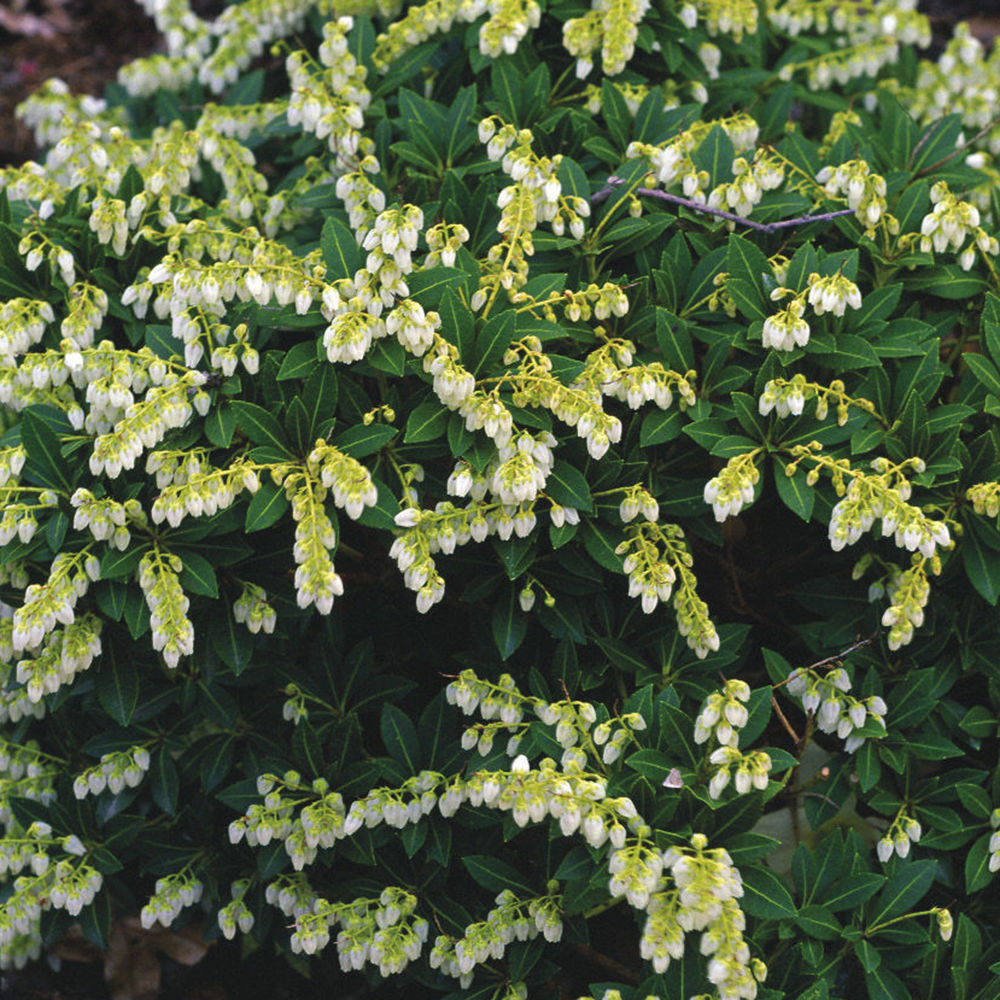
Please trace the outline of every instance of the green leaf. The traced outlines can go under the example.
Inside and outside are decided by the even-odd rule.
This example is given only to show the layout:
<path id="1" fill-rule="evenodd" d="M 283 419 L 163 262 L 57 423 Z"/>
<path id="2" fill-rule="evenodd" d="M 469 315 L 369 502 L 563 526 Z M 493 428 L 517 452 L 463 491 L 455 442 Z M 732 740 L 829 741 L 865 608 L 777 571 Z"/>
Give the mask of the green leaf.
<path id="1" fill-rule="evenodd" d="M 625 760 L 626 765 L 650 780 L 659 794 L 661 786 L 678 764 L 676 758 L 672 758 L 662 751 L 651 749 L 644 749 L 632 754 Z"/>
<path id="2" fill-rule="evenodd" d="M 380 732 L 383 743 L 391 757 L 403 765 L 408 775 L 416 774 L 419 769 L 420 741 L 413 723 L 407 714 L 392 703 L 388 702 L 383 705 L 380 721 Z"/>
<path id="3" fill-rule="evenodd" d="M 666 443 L 675 439 L 682 431 L 682 420 L 679 412 L 675 410 L 654 410 L 644 416 L 640 430 L 640 446 L 644 448 Z"/>
<path id="4" fill-rule="evenodd" d="M 123 551 L 107 549 L 101 558 L 100 575 L 101 580 L 109 580 L 124 579 L 132 576 L 144 554 L 149 551 L 150 545 L 139 545 Z"/>
<path id="5" fill-rule="evenodd" d="M 293 455 L 284 431 L 272 413 L 258 405 L 239 400 L 230 403 L 235 414 L 238 427 L 252 444 L 268 446 L 289 457 Z"/>
<path id="6" fill-rule="evenodd" d="M 116 640 L 105 640 L 102 655 L 96 662 L 96 693 L 101 706 L 114 721 L 122 726 L 127 726 L 137 706 L 139 698 L 139 669 L 134 657 L 126 654 Z"/>
<path id="7" fill-rule="evenodd" d="M 960 541 L 963 565 L 967 576 L 972 585 L 988 604 L 995 606 L 1000 596 L 1000 560 L 995 552 L 988 548 L 979 537 L 975 525 L 968 525 L 966 531 Z"/>
<path id="8" fill-rule="evenodd" d="M 815 502 L 815 491 L 806 484 L 806 473 L 802 470 L 801 466 L 797 467 L 794 475 L 790 477 L 786 474 L 787 462 L 776 455 L 773 470 L 773 474 L 777 492 L 783 503 L 800 518 L 806 522 L 810 520 Z"/>
<path id="9" fill-rule="evenodd" d="M 24 475 L 27 480 L 40 486 L 67 493 L 71 492 L 76 478 L 68 475 L 70 469 L 80 470 L 80 463 L 68 463 L 62 458 L 59 439 L 51 427 L 29 409 L 24 412 L 21 422 L 21 440 L 27 452 Z"/>
<path id="10" fill-rule="evenodd" d="M 211 410 L 206 417 L 204 426 L 206 436 L 213 445 L 222 448 L 227 448 L 231 445 L 237 422 L 235 413 L 229 403 L 224 401 Z"/>
<path id="11" fill-rule="evenodd" d="M 435 398 L 418 405 L 411 413 L 407 421 L 404 439 L 404 443 L 415 443 L 442 438 L 445 434 L 447 422 L 450 415 L 448 410 Z"/>
<path id="12" fill-rule="evenodd" d="M 358 424 L 348 429 L 334 439 L 335 446 L 348 455 L 357 459 L 365 457 L 378 451 L 388 443 L 398 433 L 398 429 L 389 425 L 374 423 L 370 425 Z"/>
<path id="13" fill-rule="evenodd" d="M 343 222 L 333 216 L 328 216 L 324 223 L 321 235 L 320 244 L 324 263 L 327 269 L 326 282 L 331 283 L 337 279 L 352 278 L 364 261 L 363 254 L 351 229 Z"/>
<path id="14" fill-rule="evenodd" d="M 562 460 L 555 463 L 547 479 L 545 489 L 550 498 L 559 504 L 577 509 L 582 512 L 588 513 L 593 510 L 593 503 L 586 477 L 575 467 Z"/>
<path id="15" fill-rule="evenodd" d="M 695 152 L 691 154 L 691 159 L 697 169 L 707 171 L 709 178 L 708 190 L 732 179 L 732 164 L 735 157 L 735 150 L 731 139 L 721 126 L 715 124 Z"/>
<path id="16" fill-rule="evenodd" d="M 174 552 L 182 558 L 183 567 L 179 579 L 184 592 L 215 598 L 219 596 L 218 585 L 214 568 L 204 557 L 193 551 L 185 549 Z"/>
<path id="17" fill-rule="evenodd" d="M 102 951 L 107 952 L 108 948 L 112 922 L 111 894 L 108 890 L 99 891 L 92 904 L 86 907 L 81 913 L 79 918 L 80 928 L 88 941 Z"/>
<path id="18" fill-rule="evenodd" d="M 958 264 L 947 264 L 923 269 L 907 279 L 907 288 L 911 291 L 923 291 L 946 300 L 963 300 L 973 297 L 987 287 L 985 280 L 974 273 L 964 271 Z"/>
<path id="19" fill-rule="evenodd" d="M 966 353 L 961 357 L 974 376 L 987 390 L 995 395 L 1000 395 L 1000 374 L 994 364 L 982 355 Z"/>
<path id="20" fill-rule="evenodd" d="M 985 887 L 993 879 L 993 873 L 989 869 L 990 853 L 988 849 L 990 837 L 986 835 L 978 839 L 973 845 L 966 856 L 964 869 L 965 873 L 966 891 L 971 894 Z"/>
<path id="21" fill-rule="evenodd" d="M 152 757 L 149 774 L 150 784 L 150 794 L 155 804 L 164 812 L 170 815 L 174 814 L 178 805 L 179 781 L 177 769 L 172 759 L 167 751 L 161 748 L 154 753 Z"/>
<path id="22" fill-rule="evenodd" d="M 811 937 L 821 940 L 836 940 L 840 938 L 843 932 L 843 927 L 829 908 L 819 905 L 809 905 L 800 909 L 795 917 L 797 925 Z"/>
<path id="23" fill-rule="evenodd" d="M 287 353 L 283 359 L 276 376 L 277 381 L 307 378 L 317 366 L 321 364 L 317 354 L 317 343 L 314 339 L 296 343 Z"/>
<path id="24" fill-rule="evenodd" d="M 441 335 L 450 343 L 459 348 L 459 357 L 463 364 L 471 364 L 475 333 L 475 319 L 470 309 L 461 299 L 453 287 L 447 287 L 442 295 L 438 309 L 441 320 Z"/>
<path id="25" fill-rule="evenodd" d="M 958 114 L 949 114 L 928 126 L 923 132 L 917 142 L 910 167 L 914 174 L 933 167 L 951 154 L 956 154 L 956 149 L 962 129 L 962 117 Z"/>
<path id="26" fill-rule="evenodd" d="M 523 642 L 527 629 L 527 618 L 520 608 L 518 598 L 519 588 L 511 586 L 507 588 L 507 598 L 499 600 L 494 604 L 491 619 L 493 639 L 502 661 L 506 661 Z"/>
<path id="27" fill-rule="evenodd" d="M 912 994 L 899 978 L 882 964 L 877 968 L 865 972 L 865 980 L 870 1000 L 911 1000 Z"/>
<path id="28" fill-rule="evenodd" d="M 476 359 L 472 373 L 478 377 L 482 373 L 487 373 L 492 371 L 508 349 L 515 333 L 516 315 L 513 310 L 507 310 L 488 319 L 476 337 L 475 348 Z"/>
<path id="29" fill-rule="evenodd" d="M 744 895 L 741 901 L 741 907 L 752 916 L 767 919 L 794 918 L 796 914 L 794 901 L 781 879 L 771 870 L 758 866 L 754 866 L 743 870 Z"/>
<path id="30" fill-rule="evenodd" d="M 886 881 L 886 877 L 876 873 L 858 873 L 837 881 L 822 895 L 822 903 L 833 912 L 856 908 L 876 894 Z"/>
<path id="31" fill-rule="evenodd" d="M 231 604 L 227 601 L 224 610 L 213 617 L 209 626 L 209 638 L 213 648 L 221 660 L 238 676 L 249 664 L 253 647 L 253 638 L 244 625 L 235 622 L 232 613 Z"/>
<path id="32" fill-rule="evenodd" d="M 751 320 L 764 317 L 767 313 L 765 306 L 766 297 L 763 279 L 763 275 L 771 276 L 771 269 L 764 254 L 756 245 L 743 237 L 733 234 L 728 240 L 726 265 L 729 276 L 727 283 L 728 289 L 730 280 L 739 280 L 750 310 L 743 313 Z"/>
<path id="33" fill-rule="evenodd" d="M 474 117 L 477 100 L 477 88 L 475 82 L 470 86 L 461 88 L 455 96 L 448 112 L 447 127 L 445 131 L 443 144 L 446 167 L 450 167 L 475 140 L 473 134 L 476 129 L 468 127 L 470 122 Z M 438 137 L 440 133 L 432 133 L 431 137 L 433 141 L 440 141 Z"/>
<path id="34" fill-rule="evenodd" d="M 872 927 L 885 920 L 902 913 L 923 898 L 929 889 L 934 879 L 937 863 L 932 860 L 909 860 L 898 864 L 875 902 L 868 926 Z"/>
<path id="35" fill-rule="evenodd" d="M 303 452 L 311 451 L 317 439 L 325 435 L 333 425 L 335 412 L 339 395 L 339 385 L 334 366 L 324 363 L 319 366 L 307 379 L 298 399 L 302 402 L 307 419 Z"/>
<path id="36" fill-rule="evenodd" d="M 512 890 L 518 895 L 525 898 L 531 898 L 538 895 L 538 887 L 530 883 L 519 871 L 492 855 L 467 855 L 462 857 L 462 862 L 472 879 L 479 885 L 493 893 L 498 893 L 506 889 Z"/>
<path id="37" fill-rule="evenodd" d="M 245 521 L 245 531 L 249 533 L 265 529 L 278 521 L 290 507 L 289 502 L 283 488 L 277 486 L 272 482 L 265 480 L 260 485 L 250 502 L 247 509 Z"/>

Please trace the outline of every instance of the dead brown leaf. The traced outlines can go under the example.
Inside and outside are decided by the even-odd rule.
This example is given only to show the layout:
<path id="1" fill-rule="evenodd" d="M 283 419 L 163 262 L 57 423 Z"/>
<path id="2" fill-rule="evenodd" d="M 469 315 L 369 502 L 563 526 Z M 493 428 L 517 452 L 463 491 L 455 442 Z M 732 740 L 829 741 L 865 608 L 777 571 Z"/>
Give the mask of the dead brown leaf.
<path id="1" fill-rule="evenodd" d="M 54 38 L 59 33 L 69 31 L 72 27 L 72 22 L 63 8 L 66 0 L 46 0 L 44 7 L 44 14 L 38 15 L 29 11 L 29 0 L 6 0 L 5 6 L 0 7 L 0 27 L 11 34 L 48 39 Z"/>
<path id="2" fill-rule="evenodd" d="M 109 949 L 104 953 L 85 938 L 79 925 L 73 925 L 63 939 L 50 949 L 51 954 L 64 960 L 84 962 L 104 960 L 104 980 L 108 983 L 112 1000 L 154 1000 L 159 991 L 161 980 L 160 952 L 180 965 L 193 966 L 204 958 L 211 946 L 203 941 L 203 925 L 189 925 L 176 932 L 156 925 L 148 930 L 143 928 L 137 917 L 132 916 L 114 920 L 109 937 Z"/>

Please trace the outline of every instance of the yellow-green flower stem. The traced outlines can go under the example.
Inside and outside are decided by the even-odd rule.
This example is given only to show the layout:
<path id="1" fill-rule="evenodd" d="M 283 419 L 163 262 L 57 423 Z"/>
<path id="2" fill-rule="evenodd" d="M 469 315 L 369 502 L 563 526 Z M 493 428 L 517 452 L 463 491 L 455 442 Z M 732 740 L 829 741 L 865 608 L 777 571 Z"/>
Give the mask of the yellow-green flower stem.
<path id="1" fill-rule="evenodd" d="M 940 912 L 946 909 L 945 907 L 934 907 L 929 909 L 920 911 L 914 911 L 897 916 L 865 929 L 865 937 L 869 937 L 903 921 L 914 919 L 925 916 L 935 916 Z"/>
<path id="2" fill-rule="evenodd" d="M 832 399 L 837 403 L 838 415 L 846 414 L 849 407 L 854 407 L 872 416 L 887 430 L 890 426 L 888 419 L 878 412 L 871 401 L 862 397 L 852 397 L 845 392 L 845 384 L 837 378 L 827 386 L 817 382 L 808 382 L 803 375 L 797 375 L 790 379 L 778 378 L 771 380 L 771 384 L 778 388 L 793 387 L 799 388 L 807 400 L 815 397 L 828 402 Z"/>

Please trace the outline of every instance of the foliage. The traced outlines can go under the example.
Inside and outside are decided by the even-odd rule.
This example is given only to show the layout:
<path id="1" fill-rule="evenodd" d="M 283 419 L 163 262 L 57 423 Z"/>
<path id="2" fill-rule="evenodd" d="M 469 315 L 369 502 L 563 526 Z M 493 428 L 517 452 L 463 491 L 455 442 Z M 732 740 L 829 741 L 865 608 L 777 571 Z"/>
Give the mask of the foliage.
<path id="1" fill-rule="evenodd" d="M 2 568 L 3 749 L 0 962 L 22 965 L 76 921 L 102 947 L 116 916 L 180 928 L 207 914 L 214 934 L 276 949 L 301 969 L 313 954 L 332 983 L 363 973 L 373 996 L 404 982 L 419 995 L 780 998 L 993 998 L 1000 982 L 999 837 L 1000 313 L 993 102 L 1000 66 L 962 29 L 935 64 L 917 58 L 928 24 L 905 3 L 750 1 L 435 0 L 399 11 L 389 0 L 346 14 L 327 0 L 242 0 L 209 25 L 179 0 L 142 0 L 166 36 L 166 53 L 127 66 L 105 100 L 72 97 L 54 80 L 21 109 L 49 150 L 45 162 L 0 173 Z"/>

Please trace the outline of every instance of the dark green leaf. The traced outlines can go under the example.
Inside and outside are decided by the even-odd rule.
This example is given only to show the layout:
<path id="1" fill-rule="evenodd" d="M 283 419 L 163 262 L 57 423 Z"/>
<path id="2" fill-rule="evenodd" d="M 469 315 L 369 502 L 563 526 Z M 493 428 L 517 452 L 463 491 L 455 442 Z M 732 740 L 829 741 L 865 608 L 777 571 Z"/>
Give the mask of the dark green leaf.
<path id="1" fill-rule="evenodd" d="M 324 223 L 320 242 L 324 263 L 327 269 L 326 280 L 329 283 L 342 278 L 352 278 L 357 270 L 362 266 L 364 258 L 353 233 L 346 224 L 333 216 L 328 216 Z"/>
<path id="2" fill-rule="evenodd" d="M 743 870 L 744 897 L 741 901 L 742 908 L 750 915 L 767 919 L 792 918 L 796 916 L 795 906 L 791 896 L 784 884 L 776 874 L 770 870 L 759 866 L 754 866 Z"/>

